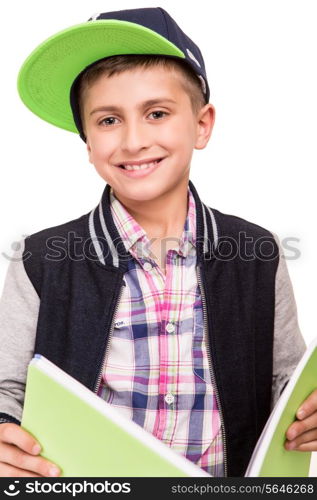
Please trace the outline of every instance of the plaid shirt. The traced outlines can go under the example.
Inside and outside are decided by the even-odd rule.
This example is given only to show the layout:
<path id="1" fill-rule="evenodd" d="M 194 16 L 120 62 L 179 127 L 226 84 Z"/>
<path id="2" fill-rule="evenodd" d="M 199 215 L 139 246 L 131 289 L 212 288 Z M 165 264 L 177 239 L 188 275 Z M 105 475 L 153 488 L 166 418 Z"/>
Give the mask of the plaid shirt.
<path id="1" fill-rule="evenodd" d="M 204 338 L 202 304 L 196 273 L 196 214 L 194 198 L 188 186 L 188 213 L 179 246 L 168 251 L 166 257 L 166 277 L 150 254 L 150 242 L 145 232 L 110 190 L 111 212 L 119 233 L 127 249 L 133 257 L 129 262 L 129 267 L 124 277 L 126 283 L 118 308 L 113 331 L 98 393 L 104 400 L 113 405 L 125 416 L 131 419 L 170 447 L 214 476 L 223 476 L 223 452 L 220 417 L 211 381 Z"/>

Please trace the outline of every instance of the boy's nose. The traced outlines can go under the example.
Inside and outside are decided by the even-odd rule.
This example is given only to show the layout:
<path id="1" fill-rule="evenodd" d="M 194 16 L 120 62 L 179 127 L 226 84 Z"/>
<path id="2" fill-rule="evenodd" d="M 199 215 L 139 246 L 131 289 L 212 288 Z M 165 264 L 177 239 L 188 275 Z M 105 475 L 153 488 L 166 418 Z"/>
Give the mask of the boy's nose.
<path id="1" fill-rule="evenodd" d="M 137 124 L 134 122 L 124 128 L 121 140 L 121 147 L 123 151 L 125 150 L 131 153 L 136 152 L 143 148 L 147 148 L 151 145 L 151 141 L 150 136 L 144 124 Z"/>

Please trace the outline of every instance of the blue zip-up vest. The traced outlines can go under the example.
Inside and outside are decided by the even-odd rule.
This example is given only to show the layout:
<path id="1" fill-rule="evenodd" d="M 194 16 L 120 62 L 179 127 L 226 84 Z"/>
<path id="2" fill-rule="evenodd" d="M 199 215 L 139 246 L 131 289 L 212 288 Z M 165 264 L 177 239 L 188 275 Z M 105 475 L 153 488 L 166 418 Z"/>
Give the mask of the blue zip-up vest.
<path id="1" fill-rule="evenodd" d="M 229 476 L 243 476 L 258 438 L 269 416 L 271 395 L 275 297 L 275 278 L 279 257 L 278 247 L 272 234 L 264 228 L 237 217 L 222 213 L 205 205 L 200 199 L 193 183 L 188 181 L 196 203 L 196 225 L 197 273 L 203 300 L 204 323 L 209 347 L 210 366 L 223 426 L 225 474 Z M 107 344 L 119 301 L 128 259 L 133 257 L 126 250 L 113 220 L 110 207 L 110 186 L 106 185 L 100 203 L 93 211 L 65 224 L 43 230 L 26 238 L 23 256 L 26 272 L 40 298 L 40 305 L 36 336 L 35 352 L 43 355 L 96 393 L 101 377 Z"/>

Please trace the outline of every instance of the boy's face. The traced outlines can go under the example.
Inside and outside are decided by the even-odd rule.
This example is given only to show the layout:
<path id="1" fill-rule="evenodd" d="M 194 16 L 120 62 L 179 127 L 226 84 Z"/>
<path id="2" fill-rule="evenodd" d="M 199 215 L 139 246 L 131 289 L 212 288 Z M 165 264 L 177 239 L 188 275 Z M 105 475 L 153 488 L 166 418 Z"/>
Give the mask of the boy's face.
<path id="1" fill-rule="evenodd" d="M 112 187 L 116 196 L 127 206 L 134 202 L 144 202 L 164 197 L 168 193 L 174 195 L 187 189 L 193 148 L 200 149 L 205 148 L 210 136 L 214 120 L 214 109 L 211 104 L 205 105 L 195 117 L 189 97 L 180 84 L 181 75 L 157 66 L 150 68 L 136 68 L 108 77 L 103 75 L 86 91 L 84 101 L 84 122 L 89 160 L 103 179 Z M 154 159 L 164 159 L 139 178 L 122 169 L 117 165 L 129 162 Z M 145 103 L 153 99 L 160 101 L 155 104 Z"/>

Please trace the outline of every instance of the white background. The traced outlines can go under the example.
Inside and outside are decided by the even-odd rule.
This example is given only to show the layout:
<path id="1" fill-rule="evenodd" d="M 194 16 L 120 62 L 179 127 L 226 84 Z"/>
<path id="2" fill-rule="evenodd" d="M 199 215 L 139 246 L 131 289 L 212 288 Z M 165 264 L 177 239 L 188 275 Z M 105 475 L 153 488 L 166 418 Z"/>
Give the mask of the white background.
<path id="1" fill-rule="evenodd" d="M 17 73 L 24 60 L 37 45 L 60 30 L 85 21 L 94 13 L 131 8 L 160 6 L 166 9 L 186 33 L 201 48 L 205 61 L 211 93 L 210 101 L 216 107 L 216 122 L 210 142 L 205 150 L 193 152 L 191 179 L 205 203 L 223 212 L 240 216 L 277 233 L 281 240 L 290 236 L 299 240 L 292 244 L 300 250 L 300 258 L 287 261 L 297 303 L 300 327 L 307 344 L 316 336 L 315 320 L 317 269 L 315 254 L 317 239 L 315 219 L 317 202 L 315 197 L 317 157 L 316 149 L 317 85 L 316 58 L 317 37 L 316 22 L 316 2 L 311 0 L 214 0 L 189 2 L 165 1 L 161 2 L 73 0 L 45 3 L 39 0 L 2 3 L 1 44 L 2 49 L 1 74 L 1 136 L 0 203 L 1 207 L 0 260 L 0 287 L 3 283 L 13 244 L 25 235 L 77 218 L 97 206 L 105 184 L 88 161 L 84 142 L 75 134 L 60 129 L 43 121 L 28 110 L 20 100 L 16 88 Z M 293 255 L 285 251 L 286 258 Z"/>

